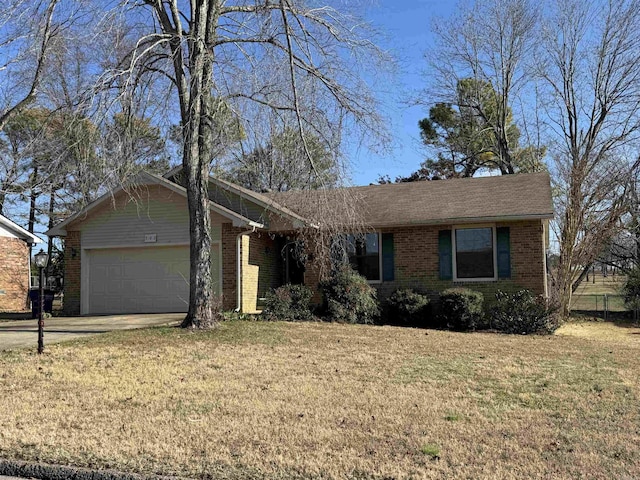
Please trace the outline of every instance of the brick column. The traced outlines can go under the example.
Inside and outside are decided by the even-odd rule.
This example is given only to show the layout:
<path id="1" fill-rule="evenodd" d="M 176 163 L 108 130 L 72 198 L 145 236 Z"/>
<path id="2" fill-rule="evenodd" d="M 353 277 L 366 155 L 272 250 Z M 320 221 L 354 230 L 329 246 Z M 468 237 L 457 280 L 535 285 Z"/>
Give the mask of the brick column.
<path id="1" fill-rule="evenodd" d="M 236 235 L 242 231 L 242 229 L 234 228 L 231 223 L 223 223 L 221 229 L 222 257 L 222 269 L 223 283 L 222 287 L 223 297 L 223 310 L 232 310 L 236 308 L 237 299 L 236 298 L 237 293 L 236 286 L 237 276 L 236 272 L 237 268 L 236 247 Z"/>
<path id="2" fill-rule="evenodd" d="M 63 289 L 64 293 L 63 308 L 64 315 L 80 315 L 81 283 L 81 240 L 79 231 L 68 231 L 65 240 L 65 250 L 64 257 L 65 267 L 64 284 Z"/>

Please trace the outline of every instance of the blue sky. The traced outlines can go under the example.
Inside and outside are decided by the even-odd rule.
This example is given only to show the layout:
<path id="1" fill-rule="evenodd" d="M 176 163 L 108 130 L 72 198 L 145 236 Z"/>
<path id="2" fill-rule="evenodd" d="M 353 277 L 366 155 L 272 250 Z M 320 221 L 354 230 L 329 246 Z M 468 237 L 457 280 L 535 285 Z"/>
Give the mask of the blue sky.
<path id="1" fill-rule="evenodd" d="M 378 43 L 380 47 L 391 52 L 398 59 L 398 72 L 395 78 L 397 85 L 393 85 L 396 95 L 379 94 L 385 110 L 391 119 L 391 132 L 394 142 L 391 151 L 382 155 L 376 155 L 364 149 L 350 152 L 352 166 L 352 180 L 355 185 L 365 185 L 375 182 L 380 174 L 388 174 L 392 179 L 399 175 L 406 175 L 417 169 L 423 158 L 418 138 L 418 121 L 426 116 L 427 112 L 424 106 L 407 106 L 407 102 L 426 86 L 429 80 L 425 56 L 433 42 L 431 27 L 434 17 L 448 17 L 455 9 L 455 2 L 443 0 L 379 0 L 367 12 L 366 19 L 383 34 L 383 39 Z"/>

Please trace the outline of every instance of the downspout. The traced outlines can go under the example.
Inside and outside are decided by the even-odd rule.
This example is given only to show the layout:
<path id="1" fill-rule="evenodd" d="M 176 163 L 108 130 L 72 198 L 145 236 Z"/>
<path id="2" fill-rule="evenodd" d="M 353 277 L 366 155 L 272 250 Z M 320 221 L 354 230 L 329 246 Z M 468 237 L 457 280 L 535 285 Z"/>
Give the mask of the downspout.
<path id="1" fill-rule="evenodd" d="M 254 225 L 251 230 L 244 231 L 239 233 L 236 238 L 237 258 L 237 281 L 236 285 L 237 289 L 237 306 L 234 312 L 240 312 L 242 307 L 241 303 L 242 299 L 242 261 L 241 254 L 242 236 L 256 232 L 256 228 Z"/>
<path id="2" fill-rule="evenodd" d="M 30 292 L 32 287 L 32 281 L 31 262 L 31 258 L 32 244 L 28 242 L 28 257 L 27 261 L 28 281 L 28 285 L 26 303 L 26 308 L 29 309 L 31 308 Z"/>

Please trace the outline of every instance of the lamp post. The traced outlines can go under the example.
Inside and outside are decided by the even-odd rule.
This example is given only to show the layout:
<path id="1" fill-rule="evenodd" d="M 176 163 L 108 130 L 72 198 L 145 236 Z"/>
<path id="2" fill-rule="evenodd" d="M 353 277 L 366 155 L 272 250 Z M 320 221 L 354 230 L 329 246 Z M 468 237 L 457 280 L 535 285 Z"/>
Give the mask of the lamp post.
<path id="1" fill-rule="evenodd" d="M 43 335 L 44 327 L 44 283 L 43 270 L 47 265 L 49 258 L 48 254 L 41 249 L 34 257 L 35 263 L 39 270 L 39 306 L 38 329 L 38 354 L 42 354 L 44 347 Z"/>

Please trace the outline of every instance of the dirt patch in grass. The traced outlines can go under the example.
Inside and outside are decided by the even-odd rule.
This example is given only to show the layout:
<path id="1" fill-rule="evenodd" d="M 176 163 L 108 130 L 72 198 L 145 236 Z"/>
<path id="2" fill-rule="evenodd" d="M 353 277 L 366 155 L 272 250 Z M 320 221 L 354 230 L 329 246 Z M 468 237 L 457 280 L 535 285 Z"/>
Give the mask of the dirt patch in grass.
<path id="1" fill-rule="evenodd" d="M 355 477 L 440 478 L 639 478 L 640 408 L 640 336 L 577 335 L 565 326 L 553 337 L 527 337 L 479 333 L 469 334 L 384 327 L 244 322 L 228 322 L 212 332 L 194 333 L 172 328 L 117 332 L 86 340 L 50 347 L 42 358 L 29 351 L 0 353 L 0 457 L 138 472 L 237 478 Z"/>

